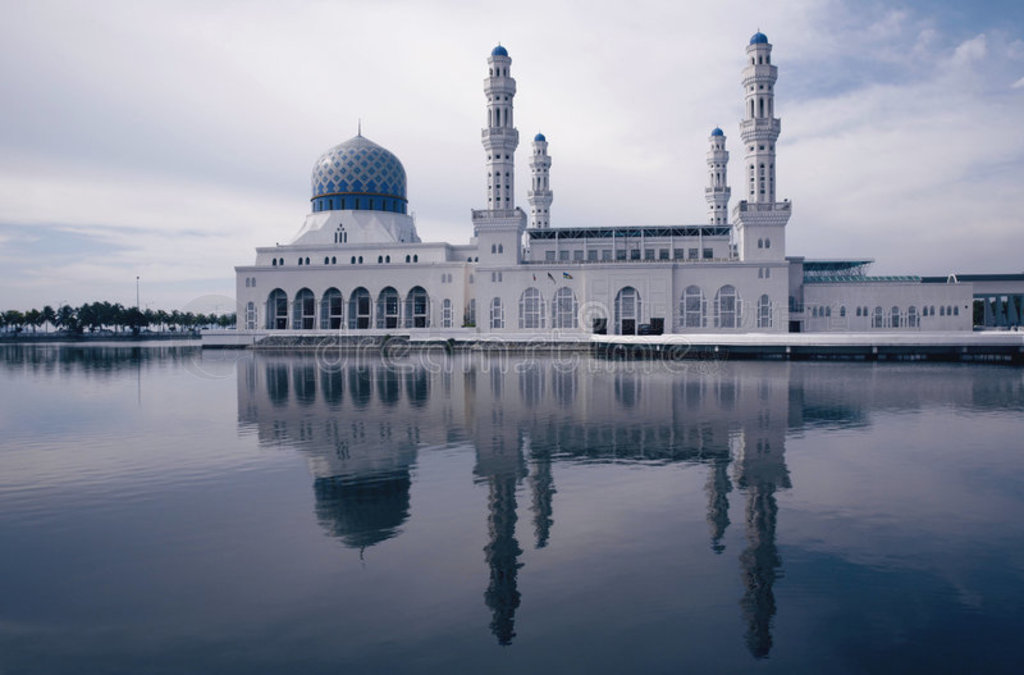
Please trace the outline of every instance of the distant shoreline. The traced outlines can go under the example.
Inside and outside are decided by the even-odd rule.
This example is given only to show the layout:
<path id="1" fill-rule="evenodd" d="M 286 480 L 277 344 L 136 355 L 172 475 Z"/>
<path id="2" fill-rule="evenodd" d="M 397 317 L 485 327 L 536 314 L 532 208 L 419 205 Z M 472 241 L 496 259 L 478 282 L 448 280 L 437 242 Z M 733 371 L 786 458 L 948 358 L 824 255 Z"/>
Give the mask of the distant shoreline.
<path id="1" fill-rule="evenodd" d="M 131 333 L 103 332 L 75 334 L 71 333 L 38 333 L 0 334 L 0 344 L 68 343 L 117 341 L 126 342 L 139 342 L 159 340 L 200 340 L 199 334 L 188 331 L 164 331 L 160 332 L 141 332 L 136 335 Z"/>

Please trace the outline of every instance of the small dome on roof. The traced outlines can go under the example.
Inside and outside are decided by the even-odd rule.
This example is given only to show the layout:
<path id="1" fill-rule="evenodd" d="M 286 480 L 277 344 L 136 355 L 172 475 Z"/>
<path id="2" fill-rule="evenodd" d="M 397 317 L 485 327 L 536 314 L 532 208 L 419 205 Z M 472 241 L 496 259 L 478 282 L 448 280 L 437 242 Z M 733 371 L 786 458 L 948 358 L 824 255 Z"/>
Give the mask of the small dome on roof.
<path id="1" fill-rule="evenodd" d="M 507 57 L 509 55 L 506 49 L 500 44 L 494 48 L 491 53 L 492 56 L 503 56 Z"/>
<path id="2" fill-rule="evenodd" d="M 537 133 L 533 140 L 536 142 L 546 142 L 546 138 L 543 133 Z"/>
<path id="3" fill-rule="evenodd" d="M 715 127 L 711 132 L 711 136 L 724 136 L 724 133 L 722 129 L 718 127 Z"/>
<path id="4" fill-rule="evenodd" d="M 759 31 L 751 37 L 750 42 L 751 45 L 756 44 L 767 44 L 768 40 L 767 36 Z"/>

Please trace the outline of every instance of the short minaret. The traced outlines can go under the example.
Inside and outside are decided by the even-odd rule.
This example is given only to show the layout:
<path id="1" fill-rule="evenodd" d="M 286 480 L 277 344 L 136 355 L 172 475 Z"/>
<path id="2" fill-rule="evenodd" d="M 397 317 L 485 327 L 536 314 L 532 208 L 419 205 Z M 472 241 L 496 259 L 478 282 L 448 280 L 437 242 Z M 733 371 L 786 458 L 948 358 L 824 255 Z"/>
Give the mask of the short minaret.
<path id="1" fill-rule="evenodd" d="M 473 210 L 472 217 L 479 256 L 473 256 L 473 262 L 488 265 L 519 264 L 522 254 L 522 239 L 526 226 L 526 214 L 514 204 L 514 154 L 518 144 L 518 133 L 513 122 L 513 101 L 516 91 L 516 83 L 510 74 L 511 60 L 505 47 L 498 44 L 488 58 L 488 76 L 484 81 L 484 91 L 487 101 L 487 127 L 482 130 L 482 143 L 485 149 L 487 173 L 487 204 L 485 209 Z"/>
<path id="2" fill-rule="evenodd" d="M 709 182 L 705 190 L 705 194 L 708 207 L 709 224 L 716 225 L 724 225 L 728 223 L 728 204 L 731 194 L 727 181 L 727 166 L 729 154 L 726 148 L 726 138 L 722 130 L 716 126 L 709 136 L 710 146 L 707 156 Z"/>
<path id="3" fill-rule="evenodd" d="M 774 88 L 777 78 L 777 67 L 771 64 L 772 47 L 764 33 L 757 32 L 751 39 L 746 51 L 748 62 L 743 72 L 745 114 L 741 124 L 741 137 L 745 147 L 745 197 L 748 202 L 774 205 L 776 192 L 775 179 L 775 145 L 781 129 L 780 120 L 774 117 Z"/>
<path id="4" fill-rule="evenodd" d="M 550 217 L 549 212 L 553 197 L 549 181 L 549 171 L 551 164 L 551 159 L 547 153 L 548 144 L 543 133 L 538 133 L 534 138 L 532 155 L 530 165 L 532 176 L 531 188 L 528 192 L 528 201 L 530 206 L 531 228 L 550 228 Z"/>
<path id="5" fill-rule="evenodd" d="M 495 211 L 510 211 L 514 209 L 514 154 L 518 144 L 518 133 L 513 122 L 513 101 L 516 91 L 516 82 L 510 75 L 511 60 L 506 49 L 500 44 L 492 50 L 488 63 L 489 74 L 484 85 L 484 91 L 487 98 L 487 128 L 482 131 L 482 140 L 487 160 L 487 209 Z"/>

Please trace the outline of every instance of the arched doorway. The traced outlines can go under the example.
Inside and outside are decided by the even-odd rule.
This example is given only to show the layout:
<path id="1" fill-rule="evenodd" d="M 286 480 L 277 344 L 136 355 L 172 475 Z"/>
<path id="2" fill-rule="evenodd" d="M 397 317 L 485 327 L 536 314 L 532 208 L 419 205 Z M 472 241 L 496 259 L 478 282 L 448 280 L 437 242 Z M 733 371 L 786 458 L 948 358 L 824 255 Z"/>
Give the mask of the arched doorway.
<path id="1" fill-rule="evenodd" d="M 282 289 L 278 288 L 272 291 L 268 296 L 266 314 L 267 323 L 266 326 L 268 330 L 286 330 L 288 327 L 288 299 L 286 294 Z"/>
<path id="2" fill-rule="evenodd" d="M 641 300 L 639 294 L 635 288 L 630 285 L 621 289 L 616 295 L 614 308 L 615 314 L 615 334 L 632 335 L 636 334 L 641 315 Z"/>
<path id="3" fill-rule="evenodd" d="M 352 291 L 349 302 L 349 325 L 350 329 L 369 329 L 371 326 L 371 299 L 368 291 L 364 287 L 359 287 Z"/>

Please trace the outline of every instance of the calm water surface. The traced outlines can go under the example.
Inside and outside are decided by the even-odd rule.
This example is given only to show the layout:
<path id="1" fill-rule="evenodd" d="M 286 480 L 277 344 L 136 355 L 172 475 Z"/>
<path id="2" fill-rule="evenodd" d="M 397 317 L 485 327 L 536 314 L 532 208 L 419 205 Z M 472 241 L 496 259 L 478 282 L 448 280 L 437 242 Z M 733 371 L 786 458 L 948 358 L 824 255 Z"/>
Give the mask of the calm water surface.
<path id="1" fill-rule="evenodd" d="M 5 346 L 0 353 L 0 673 L 515 672 L 1019 672 L 1024 614 L 1024 371 L 1018 368 L 954 365 L 743 363 L 610 363 L 582 357 L 541 358 L 423 355 L 400 358 L 219 352 L 163 343 L 150 346 Z"/>

